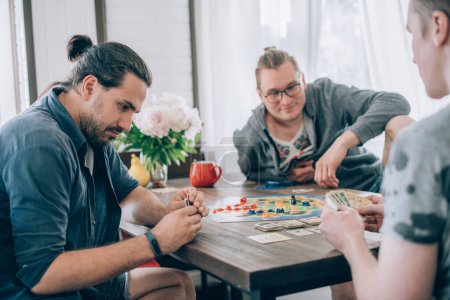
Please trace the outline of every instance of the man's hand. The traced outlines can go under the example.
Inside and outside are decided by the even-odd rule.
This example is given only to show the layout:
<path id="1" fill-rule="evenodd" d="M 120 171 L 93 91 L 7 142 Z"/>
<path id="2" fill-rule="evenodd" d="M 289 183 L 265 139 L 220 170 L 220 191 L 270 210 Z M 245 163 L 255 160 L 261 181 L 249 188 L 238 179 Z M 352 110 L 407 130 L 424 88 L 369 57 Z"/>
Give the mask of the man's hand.
<path id="1" fill-rule="evenodd" d="M 195 207 L 196 207 L 198 212 L 202 217 L 206 217 L 209 213 L 209 209 L 206 205 L 206 201 L 202 192 L 198 191 L 195 188 L 189 187 L 182 189 L 176 193 L 172 198 L 168 205 L 169 212 L 172 212 L 178 209 L 185 207 L 185 199 L 189 198 L 189 202 Z"/>
<path id="2" fill-rule="evenodd" d="M 383 220 L 384 213 L 383 211 L 384 207 L 383 202 L 383 198 L 379 196 L 373 195 L 366 197 L 371 200 L 373 204 L 361 207 L 358 210 L 359 214 L 363 217 L 364 221 L 365 229 L 374 232 L 378 232 L 381 227 Z"/>
<path id="3" fill-rule="evenodd" d="M 337 138 L 334 142 L 321 158 L 317 162 L 315 166 L 315 180 L 319 186 L 331 188 L 338 188 L 339 181 L 336 176 L 336 171 L 346 156 L 349 149 L 356 146 L 360 144 L 360 139 L 356 135 L 356 134 L 349 130 L 347 130 Z"/>
<path id="4" fill-rule="evenodd" d="M 162 252 L 165 254 L 172 253 L 188 242 L 192 241 L 196 234 L 201 228 L 201 216 L 198 212 L 198 208 L 194 206 L 190 206 L 181 208 L 174 211 L 165 216 L 152 230 L 152 232 L 158 242 Z"/>
<path id="5" fill-rule="evenodd" d="M 347 247 L 351 247 L 356 239 L 363 239 L 364 224 L 361 218 L 355 209 L 347 207 L 341 206 L 338 211 L 336 211 L 327 206 L 324 206 L 322 214 L 322 222 L 319 229 L 327 241 L 337 249 L 345 254 Z"/>
<path id="6" fill-rule="evenodd" d="M 313 160 L 308 160 L 310 161 L 303 161 L 296 164 L 292 170 L 288 177 L 289 180 L 302 183 L 306 182 L 314 178 L 314 173 Z"/>
<path id="7" fill-rule="evenodd" d="M 329 149 L 325 153 L 316 163 L 315 180 L 319 186 L 331 188 L 338 188 L 339 181 L 336 176 L 336 170 L 340 165 L 347 154 L 348 148 L 342 144 L 335 141 Z"/>

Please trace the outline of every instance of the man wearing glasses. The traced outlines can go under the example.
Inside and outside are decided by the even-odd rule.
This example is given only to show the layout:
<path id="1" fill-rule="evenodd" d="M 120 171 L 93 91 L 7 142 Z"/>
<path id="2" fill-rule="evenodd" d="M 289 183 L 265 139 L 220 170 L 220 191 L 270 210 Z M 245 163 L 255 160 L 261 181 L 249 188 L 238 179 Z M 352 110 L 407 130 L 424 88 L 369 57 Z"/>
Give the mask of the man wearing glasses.
<path id="1" fill-rule="evenodd" d="M 260 58 L 255 72 L 257 84 L 257 91 L 262 103 L 256 108 L 245 126 L 234 133 L 234 143 L 238 151 L 240 168 L 248 179 L 257 181 L 280 180 L 289 180 L 302 183 L 314 180 L 319 186 L 334 188 L 341 187 L 378 192 L 381 183 L 382 163 L 377 157 L 360 146 L 386 130 L 385 159 L 391 141 L 399 130 L 412 121 L 407 116 L 411 108 L 405 98 L 398 94 L 359 89 L 335 83 L 327 78 L 319 79 L 310 84 L 306 83 L 295 59 L 285 51 L 274 48 L 266 48 L 264 53 Z"/>

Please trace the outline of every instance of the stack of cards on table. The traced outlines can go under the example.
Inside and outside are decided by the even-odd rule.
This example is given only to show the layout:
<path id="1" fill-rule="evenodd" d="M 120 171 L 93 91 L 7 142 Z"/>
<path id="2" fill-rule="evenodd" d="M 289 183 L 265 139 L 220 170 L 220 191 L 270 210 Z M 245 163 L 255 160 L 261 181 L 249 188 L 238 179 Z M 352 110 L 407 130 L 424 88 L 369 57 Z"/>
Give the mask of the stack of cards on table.
<path id="1" fill-rule="evenodd" d="M 292 238 L 282 235 L 278 233 L 268 233 L 264 234 L 251 236 L 246 237 L 248 238 L 263 244 L 271 243 L 275 242 L 279 242 L 283 241 L 292 240 Z"/>
<path id="2" fill-rule="evenodd" d="M 369 199 L 348 191 L 338 190 L 340 191 L 333 191 L 326 194 L 326 201 L 329 206 L 336 209 L 340 206 L 344 206 L 351 207 L 357 209 L 363 206 L 368 205 L 372 203 Z"/>
<path id="3" fill-rule="evenodd" d="M 299 228 L 304 227 L 304 223 L 301 222 L 297 220 L 285 220 L 277 222 L 277 224 L 282 226 L 283 227 L 288 229 Z"/>
<path id="4" fill-rule="evenodd" d="M 260 223 L 256 223 L 254 226 L 256 230 L 257 229 L 263 231 L 273 231 L 282 230 L 283 228 L 283 227 L 275 223 L 271 222 L 264 222 Z"/>
<path id="5" fill-rule="evenodd" d="M 321 224 L 322 220 L 320 217 L 311 217 L 307 218 L 301 219 L 301 222 L 305 223 L 312 226 L 316 226 Z"/>
<path id="6" fill-rule="evenodd" d="M 285 220 L 277 222 L 265 222 L 257 223 L 253 226 L 257 229 L 263 231 L 272 231 L 283 230 L 284 228 L 291 229 L 304 227 L 305 223 L 306 224 L 313 226 L 318 225 L 321 223 L 321 218 L 317 217 L 309 217 L 311 218 L 306 218 L 299 220 Z"/>

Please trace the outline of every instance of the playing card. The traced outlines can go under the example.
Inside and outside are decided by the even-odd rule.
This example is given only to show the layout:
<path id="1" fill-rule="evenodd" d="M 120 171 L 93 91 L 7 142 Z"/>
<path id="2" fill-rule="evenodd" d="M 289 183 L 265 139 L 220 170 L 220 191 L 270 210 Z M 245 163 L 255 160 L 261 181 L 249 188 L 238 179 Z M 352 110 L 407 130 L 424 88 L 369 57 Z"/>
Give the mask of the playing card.
<path id="1" fill-rule="evenodd" d="M 326 194 L 326 201 L 329 206 L 337 210 L 338 207 L 341 206 L 346 206 L 350 207 L 349 201 L 347 199 L 345 195 L 342 191 L 334 191 Z"/>
<path id="2" fill-rule="evenodd" d="M 305 230 L 306 229 L 291 229 L 293 230 L 288 230 L 285 232 L 298 236 L 303 236 L 313 234 L 313 232 Z"/>
<path id="3" fill-rule="evenodd" d="M 336 210 L 337 210 L 337 208 L 341 205 L 338 201 L 337 198 L 336 200 L 332 194 L 327 194 L 326 197 L 326 201 L 327 205 Z"/>
<path id="4" fill-rule="evenodd" d="M 288 229 L 295 228 L 299 228 L 304 226 L 304 223 L 301 222 L 297 220 L 284 220 L 276 223 L 277 224 L 285 228 L 290 228 Z"/>
<path id="5" fill-rule="evenodd" d="M 351 207 L 357 209 L 362 206 L 364 206 L 373 203 L 369 199 L 354 193 L 348 191 L 344 191 L 336 191 L 330 192 L 326 194 L 326 201 L 329 206 L 335 209 L 342 205 L 343 206 Z"/>
<path id="6" fill-rule="evenodd" d="M 275 223 L 269 222 L 263 222 L 261 223 L 257 223 L 254 225 L 255 229 L 257 229 L 263 231 L 274 231 L 281 230 L 284 228 Z"/>
<path id="7" fill-rule="evenodd" d="M 310 231 L 312 233 L 321 233 L 318 226 L 313 227 L 305 228 L 305 230 Z"/>
<path id="8" fill-rule="evenodd" d="M 246 237 L 248 238 L 263 244 L 271 243 L 276 242 L 291 240 L 292 238 L 282 235 L 278 233 L 266 233 L 268 234 L 264 234 L 251 236 Z"/>
<path id="9" fill-rule="evenodd" d="M 357 209 L 362 206 L 366 206 L 367 205 L 372 204 L 372 201 L 362 196 L 351 192 L 345 191 L 344 194 L 346 198 L 349 202 L 351 207 Z"/>
<path id="10" fill-rule="evenodd" d="M 335 198 L 336 196 L 337 198 L 338 199 L 340 204 L 346 206 L 350 207 L 350 204 L 347 199 L 344 193 L 343 192 L 339 192 L 335 194 Z"/>

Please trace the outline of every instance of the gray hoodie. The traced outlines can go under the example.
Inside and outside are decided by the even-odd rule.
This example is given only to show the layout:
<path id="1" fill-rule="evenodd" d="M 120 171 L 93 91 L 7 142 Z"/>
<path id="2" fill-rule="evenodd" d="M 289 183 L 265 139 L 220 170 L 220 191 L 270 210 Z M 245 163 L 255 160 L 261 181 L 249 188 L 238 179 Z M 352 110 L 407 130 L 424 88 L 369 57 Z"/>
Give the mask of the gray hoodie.
<path id="1" fill-rule="evenodd" d="M 243 128 L 234 132 L 234 143 L 239 155 L 238 163 L 242 171 L 249 180 L 261 181 L 274 180 L 285 180 L 295 164 L 300 161 L 309 160 L 317 161 L 328 149 L 337 137 L 341 135 L 344 131 L 349 130 L 356 134 L 363 144 L 372 138 L 377 136 L 383 132 L 386 124 L 390 119 L 398 115 L 409 115 L 410 107 L 405 98 L 398 94 L 359 89 L 335 83 L 326 77 L 315 81 L 307 86 L 306 93 L 306 103 L 303 111 L 304 117 L 304 125 L 309 139 L 314 149 L 313 154 L 291 162 L 280 170 L 279 165 L 279 156 L 275 144 L 268 131 L 265 120 L 266 110 L 265 106 L 261 104 L 253 110 L 253 114 Z M 337 171 L 336 175 L 340 182 L 339 186 L 343 188 L 350 188 L 370 191 L 380 178 L 382 173 L 381 161 L 374 155 L 361 146 L 350 149 Z"/>

